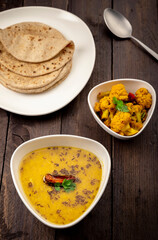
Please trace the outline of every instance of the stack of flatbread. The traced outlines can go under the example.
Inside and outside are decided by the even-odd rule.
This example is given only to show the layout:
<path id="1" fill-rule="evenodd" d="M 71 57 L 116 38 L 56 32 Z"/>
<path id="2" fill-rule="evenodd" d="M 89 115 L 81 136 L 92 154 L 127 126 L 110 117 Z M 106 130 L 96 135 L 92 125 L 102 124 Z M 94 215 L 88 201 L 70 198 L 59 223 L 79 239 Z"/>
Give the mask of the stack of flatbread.
<path id="1" fill-rule="evenodd" d="M 26 93 L 39 93 L 44 91 L 52 87 L 58 82 L 63 80 L 67 77 L 70 72 L 72 64 L 72 59 L 74 51 L 74 43 L 68 40 L 57 30 L 49 26 L 42 23 L 34 22 L 26 22 L 22 23 L 19 23 L 6 28 L 0 31 L 0 83 L 6 87 L 17 92 Z"/>

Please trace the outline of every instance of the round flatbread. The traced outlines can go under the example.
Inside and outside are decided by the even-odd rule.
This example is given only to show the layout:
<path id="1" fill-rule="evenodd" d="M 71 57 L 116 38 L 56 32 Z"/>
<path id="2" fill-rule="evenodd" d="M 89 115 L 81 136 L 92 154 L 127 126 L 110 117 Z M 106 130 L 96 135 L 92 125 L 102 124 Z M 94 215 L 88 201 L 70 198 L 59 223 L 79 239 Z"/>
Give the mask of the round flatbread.
<path id="1" fill-rule="evenodd" d="M 59 54 L 57 54 L 54 58 L 44 62 L 40 63 L 29 63 L 20 61 L 15 58 L 10 54 L 6 51 L 1 42 L 0 43 L 0 63 L 11 71 L 16 73 L 20 75 L 32 77 L 44 75 L 48 73 L 50 73 L 57 70 L 62 67 L 69 61 L 71 60 L 74 52 L 74 43 L 72 42 L 66 46 L 63 50 L 61 50 Z"/>
<path id="2" fill-rule="evenodd" d="M 54 57 L 55 56 L 70 43 L 59 31 L 45 24 L 37 22 L 23 22 L 8 27 L 0 31 L 0 40 L 7 51 L 13 56 L 19 60 L 27 62 L 41 62 L 46 61 Z"/>
<path id="3" fill-rule="evenodd" d="M 72 61 L 71 61 L 67 63 L 58 76 L 54 81 L 50 83 L 43 87 L 31 89 L 21 89 L 15 88 L 7 84 L 4 79 L 0 77 L 0 83 L 4 86 L 11 90 L 21 93 L 31 94 L 40 93 L 52 88 L 53 87 L 54 87 L 58 84 L 59 84 L 66 79 L 69 74 L 71 70 L 72 65 Z"/>
<path id="4" fill-rule="evenodd" d="M 2 77 L 8 85 L 9 85 L 16 88 L 24 89 L 37 88 L 42 87 L 48 84 L 54 80 L 58 76 L 62 69 L 61 67 L 59 70 L 58 70 L 51 73 L 45 75 L 32 78 L 33 77 L 28 77 L 22 76 L 12 72 L 5 67 L 1 64 L 0 65 L 0 78 Z"/>

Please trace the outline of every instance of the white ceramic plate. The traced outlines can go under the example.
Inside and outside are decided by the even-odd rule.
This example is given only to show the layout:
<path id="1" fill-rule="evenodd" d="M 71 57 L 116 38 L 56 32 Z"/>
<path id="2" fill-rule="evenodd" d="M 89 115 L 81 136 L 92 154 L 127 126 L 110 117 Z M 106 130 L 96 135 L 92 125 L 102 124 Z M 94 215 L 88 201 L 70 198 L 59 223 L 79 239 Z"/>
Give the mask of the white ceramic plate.
<path id="1" fill-rule="evenodd" d="M 137 136 L 144 130 L 151 118 L 153 114 L 155 108 L 156 102 L 156 93 L 153 87 L 148 83 L 142 80 L 136 79 L 131 79 L 127 78 L 125 79 L 117 79 L 104 82 L 96 86 L 92 89 L 91 90 L 88 95 L 88 102 L 90 110 L 94 118 L 101 127 L 110 134 L 115 137 L 121 139 L 126 140 Z M 144 121 L 142 129 L 136 134 L 131 136 L 123 136 L 113 131 L 104 124 L 97 115 L 94 110 L 95 101 L 96 102 L 98 101 L 97 96 L 99 92 L 110 91 L 112 86 L 118 84 L 120 83 L 124 84 L 125 87 L 128 93 L 130 93 L 128 92 L 134 93 L 140 88 L 145 88 L 149 91 L 152 96 L 152 104 L 148 112 L 146 120 Z"/>
<path id="2" fill-rule="evenodd" d="M 47 114 L 56 111 L 60 109 L 66 105 L 76 97 L 84 87 L 88 81 L 91 75 L 94 66 L 95 60 L 95 45 L 92 34 L 87 26 L 81 19 L 74 15 L 66 11 L 54 8 L 44 7 L 24 7 L 22 8 L 18 8 L 5 11 L 0 13 L 0 28 L 4 28 L 8 26 L 16 23 L 29 21 L 40 22 L 47 24 L 57 29 L 68 39 L 74 41 L 75 45 L 75 53 L 74 53 L 72 69 L 68 77 L 60 84 L 54 88 L 43 93 L 37 94 L 25 94 L 17 93 L 8 89 L 4 87 L 0 84 L 0 108 L 19 114 L 24 115 L 34 116 Z"/>
<path id="3" fill-rule="evenodd" d="M 50 227 L 57 228 L 65 228 L 70 227 L 76 224 L 84 218 L 94 207 L 97 203 L 101 197 L 106 187 L 109 178 L 111 166 L 111 162 L 110 157 L 105 147 L 98 142 L 91 139 L 78 136 L 70 135 L 51 135 L 49 136 L 45 136 L 33 139 L 26 142 L 20 145 L 14 152 L 11 158 L 10 165 L 12 178 L 16 189 L 21 199 L 25 205 L 34 216 L 43 223 Z M 55 224 L 50 222 L 41 216 L 32 206 L 26 196 L 21 185 L 19 177 L 19 166 L 22 159 L 26 154 L 36 149 L 47 147 L 51 146 L 67 146 L 76 147 L 80 148 L 85 149 L 95 154 L 99 159 L 102 166 L 102 178 L 98 192 L 93 202 L 83 214 L 78 218 L 72 222 L 68 224 L 62 225 Z"/>

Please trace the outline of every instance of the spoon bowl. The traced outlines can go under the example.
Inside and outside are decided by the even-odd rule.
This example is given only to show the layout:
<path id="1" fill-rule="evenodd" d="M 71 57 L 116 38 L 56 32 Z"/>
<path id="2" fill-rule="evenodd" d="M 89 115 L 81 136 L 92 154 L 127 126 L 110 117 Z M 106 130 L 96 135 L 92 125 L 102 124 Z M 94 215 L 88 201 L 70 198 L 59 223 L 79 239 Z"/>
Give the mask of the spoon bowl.
<path id="1" fill-rule="evenodd" d="M 117 37 L 124 38 L 130 38 L 132 34 L 132 27 L 128 20 L 121 14 L 113 9 L 108 8 L 104 10 L 104 15 L 103 13 L 104 20 L 106 24 L 113 34 L 117 36 Z"/>
<path id="2" fill-rule="evenodd" d="M 121 14 L 117 11 L 110 8 L 106 8 L 103 13 L 103 17 L 106 24 L 109 29 L 112 33 L 118 37 L 123 38 L 131 38 L 141 45 L 145 50 L 149 52 L 152 56 L 158 60 L 158 54 L 151 49 L 143 43 L 134 37 L 132 35 L 132 27 L 128 20 Z"/>

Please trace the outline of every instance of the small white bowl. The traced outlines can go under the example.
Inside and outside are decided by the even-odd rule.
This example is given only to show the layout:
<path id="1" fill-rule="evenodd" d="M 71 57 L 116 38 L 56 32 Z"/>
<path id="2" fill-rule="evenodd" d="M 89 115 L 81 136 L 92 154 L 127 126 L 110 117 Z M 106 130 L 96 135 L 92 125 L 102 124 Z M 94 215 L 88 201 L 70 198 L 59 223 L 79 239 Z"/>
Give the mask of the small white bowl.
<path id="1" fill-rule="evenodd" d="M 120 79 L 112 80 L 105 82 L 102 83 L 96 86 L 89 92 L 88 97 L 88 104 L 91 112 L 94 118 L 101 127 L 106 131 L 113 136 L 117 138 L 126 140 L 137 136 L 144 130 L 151 118 L 153 114 L 155 108 L 156 102 L 156 93 L 153 87 L 148 83 L 142 80 L 125 78 L 127 79 Z M 147 118 L 146 119 L 141 130 L 136 134 L 131 136 L 123 136 L 113 131 L 104 124 L 97 115 L 94 109 L 95 102 L 99 101 L 97 100 L 97 96 L 100 91 L 101 92 L 110 91 L 112 86 L 120 83 L 124 84 L 125 87 L 128 93 L 130 93 L 128 92 L 134 93 L 140 88 L 145 88 L 149 91 L 152 96 L 152 104 L 148 112 Z"/>
<path id="2" fill-rule="evenodd" d="M 65 228 L 70 227 L 76 224 L 84 218 L 94 207 L 97 203 L 101 197 L 104 191 L 108 181 L 110 173 L 111 166 L 111 162 L 110 157 L 105 147 L 98 142 L 91 139 L 78 136 L 70 135 L 48 135 L 50 136 L 45 136 L 33 139 L 26 142 L 20 145 L 14 152 L 11 158 L 10 166 L 12 178 L 16 189 L 21 199 L 30 212 L 39 220 L 46 225 L 50 227 L 57 228 Z M 76 147 L 80 148 L 85 149 L 95 154 L 99 159 L 101 163 L 102 169 L 102 178 L 99 190 L 94 200 L 87 210 L 77 219 L 69 224 L 61 225 L 55 224 L 48 221 L 41 216 L 32 206 L 28 200 L 24 192 L 20 181 L 19 174 L 19 165 L 23 157 L 28 153 L 37 149 L 51 146 L 67 146 Z"/>

